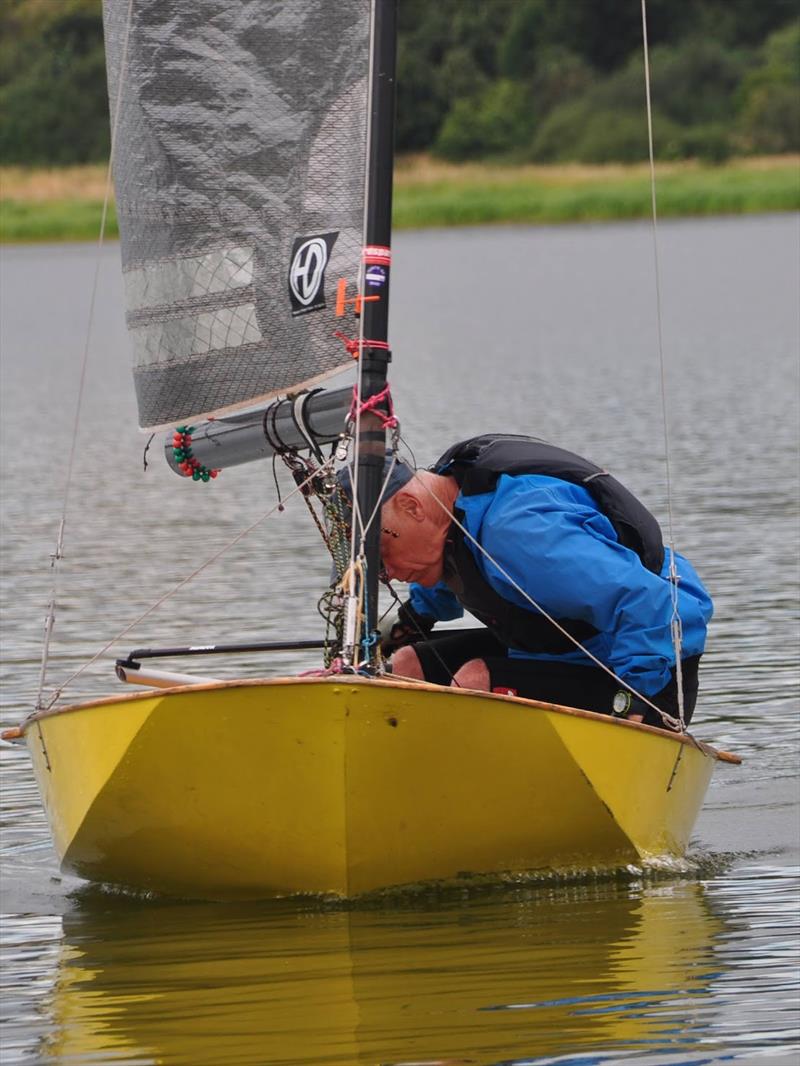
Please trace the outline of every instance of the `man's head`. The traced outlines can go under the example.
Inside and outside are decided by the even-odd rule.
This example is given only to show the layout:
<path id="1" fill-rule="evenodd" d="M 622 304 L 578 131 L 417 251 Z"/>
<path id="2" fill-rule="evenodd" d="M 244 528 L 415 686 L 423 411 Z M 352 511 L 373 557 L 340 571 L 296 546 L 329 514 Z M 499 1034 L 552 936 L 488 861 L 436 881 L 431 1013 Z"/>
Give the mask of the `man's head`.
<path id="1" fill-rule="evenodd" d="M 405 464 L 397 462 L 391 467 L 391 457 L 387 457 L 384 478 L 388 477 L 380 515 L 381 531 L 380 544 L 382 565 L 388 579 L 417 583 L 429 587 L 436 584 L 442 577 L 444 546 L 458 489 L 454 479 L 437 475 L 429 471 L 413 471 Z M 349 472 L 339 471 L 339 481 L 347 495 L 352 496 Z"/>
<path id="2" fill-rule="evenodd" d="M 414 477 L 414 470 L 387 449 L 382 478 L 382 499 L 384 504 Z M 336 477 L 340 487 L 344 493 L 348 507 L 352 505 L 352 476 L 350 466 L 344 466 L 337 472 Z"/>

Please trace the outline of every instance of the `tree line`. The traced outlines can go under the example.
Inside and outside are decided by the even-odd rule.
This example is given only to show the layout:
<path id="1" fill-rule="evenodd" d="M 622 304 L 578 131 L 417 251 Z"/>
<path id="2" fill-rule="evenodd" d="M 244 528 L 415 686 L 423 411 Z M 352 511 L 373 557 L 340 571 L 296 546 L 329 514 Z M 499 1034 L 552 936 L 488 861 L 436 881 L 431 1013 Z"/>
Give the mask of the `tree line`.
<path id="1" fill-rule="evenodd" d="M 397 149 L 399 153 L 426 152 L 453 161 L 492 159 L 516 162 L 628 162 L 647 158 L 641 19 L 639 0 L 399 0 Z M 657 155 L 669 159 L 697 157 L 719 161 L 736 154 L 800 152 L 800 21 L 795 0 L 648 0 L 648 29 Z M 105 160 L 110 143 L 100 0 L 0 0 L 0 161 L 7 164 L 60 165 Z"/>

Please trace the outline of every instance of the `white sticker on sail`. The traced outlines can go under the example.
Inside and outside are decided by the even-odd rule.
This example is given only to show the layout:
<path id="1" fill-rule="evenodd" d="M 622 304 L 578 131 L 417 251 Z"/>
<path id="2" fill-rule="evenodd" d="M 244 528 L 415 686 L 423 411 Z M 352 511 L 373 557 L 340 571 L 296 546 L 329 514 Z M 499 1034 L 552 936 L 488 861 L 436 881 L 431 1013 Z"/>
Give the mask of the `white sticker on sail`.
<path id="1" fill-rule="evenodd" d="M 187 361 L 194 357 L 208 354 L 215 351 L 224 351 L 263 341 L 263 336 L 257 322 L 255 306 L 251 303 L 152 323 L 131 329 L 134 352 L 134 366 L 139 367 Z"/>
<path id="2" fill-rule="evenodd" d="M 335 244 L 339 235 L 339 231 L 297 238 L 294 242 L 288 274 L 288 282 L 292 317 L 326 308 L 324 283 L 325 279 L 325 270 Z"/>
<path id="3" fill-rule="evenodd" d="M 289 275 L 290 286 L 293 297 L 303 308 L 308 308 L 317 296 L 324 278 L 324 272 L 328 257 L 327 243 L 320 237 L 306 240 L 300 244 L 293 257 Z"/>
<path id="4" fill-rule="evenodd" d="M 128 312 L 151 308 L 168 306 L 187 300 L 231 291 L 252 285 L 254 276 L 254 249 L 250 247 L 239 247 L 209 252 L 201 255 L 151 262 L 124 273 Z"/>

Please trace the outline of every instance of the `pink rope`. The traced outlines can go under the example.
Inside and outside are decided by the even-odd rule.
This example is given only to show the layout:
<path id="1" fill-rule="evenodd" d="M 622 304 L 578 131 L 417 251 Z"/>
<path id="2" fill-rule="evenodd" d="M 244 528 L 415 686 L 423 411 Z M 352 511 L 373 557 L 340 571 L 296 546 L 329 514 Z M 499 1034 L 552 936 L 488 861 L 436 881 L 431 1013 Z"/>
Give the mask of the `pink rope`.
<path id="1" fill-rule="evenodd" d="M 327 677 L 343 673 L 344 663 L 340 657 L 333 660 L 328 668 L 321 668 L 304 671 L 297 675 L 299 677 Z"/>
<path id="2" fill-rule="evenodd" d="M 349 421 L 353 421 L 357 414 L 361 416 L 367 413 L 371 413 L 381 420 L 383 428 L 396 428 L 399 424 L 394 412 L 392 399 L 389 385 L 387 384 L 382 391 L 363 401 L 359 408 L 355 391 L 348 418 Z M 385 404 L 386 412 L 380 410 L 379 406 Z"/>
<path id="3" fill-rule="evenodd" d="M 389 347 L 388 342 L 366 339 L 354 338 L 349 338 L 343 333 L 338 330 L 334 332 L 334 336 L 341 340 L 346 350 L 354 359 L 358 359 L 361 349 L 370 348 L 384 350 L 388 350 Z"/>

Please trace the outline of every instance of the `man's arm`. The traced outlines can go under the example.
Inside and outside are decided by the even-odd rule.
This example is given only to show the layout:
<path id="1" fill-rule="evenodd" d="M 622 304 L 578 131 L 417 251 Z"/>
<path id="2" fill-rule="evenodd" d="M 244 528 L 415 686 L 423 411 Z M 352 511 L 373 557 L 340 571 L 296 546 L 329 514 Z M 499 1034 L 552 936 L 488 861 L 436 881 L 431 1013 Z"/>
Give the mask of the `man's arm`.
<path id="1" fill-rule="evenodd" d="M 398 611 L 389 615 L 381 626 L 381 650 L 387 656 L 399 647 L 426 639 L 433 629 L 436 621 L 457 618 L 463 614 L 463 610 L 453 594 L 444 583 L 440 583 L 428 589 L 414 583 L 409 586 L 409 599 L 399 607 Z"/>
<path id="2" fill-rule="evenodd" d="M 672 603 L 669 582 L 645 568 L 635 552 L 620 545 L 609 521 L 576 486 L 535 475 L 503 479 L 482 524 L 482 545 L 507 573 L 510 581 L 483 557 L 478 562 L 488 581 L 504 598 L 532 610 L 530 602 L 514 586 L 512 580 L 551 616 L 587 620 L 600 632 L 586 644 L 588 649 L 642 695 L 652 696 L 669 682 L 674 656 L 671 631 Z M 690 565 L 681 559 L 688 580 L 679 584 L 679 605 L 683 628 L 683 656 L 698 654 L 703 650 L 706 625 L 711 613 L 711 602 Z M 571 661 L 592 662 L 577 649 Z"/>
<path id="3" fill-rule="evenodd" d="M 429 588 L 413 583 L 409 587 L 409 598 L 408 602 L 417 614 L 429 616 L 438 621 L 446 621 L 459 618 L 463 615 L 463 609 L 453 593 L 444 582 L 440 582 Z"/>

